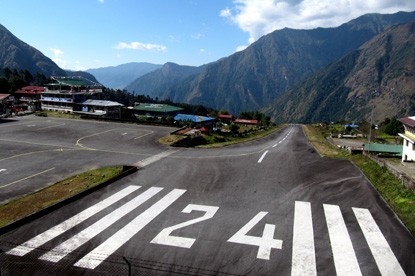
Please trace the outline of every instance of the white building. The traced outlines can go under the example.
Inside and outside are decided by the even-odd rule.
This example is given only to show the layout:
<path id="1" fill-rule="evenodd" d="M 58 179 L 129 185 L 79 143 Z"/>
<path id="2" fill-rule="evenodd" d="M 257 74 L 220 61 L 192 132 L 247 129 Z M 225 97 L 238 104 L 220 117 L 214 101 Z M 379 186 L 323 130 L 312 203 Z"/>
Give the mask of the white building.
<path id="1" fill-rule="evenodd" d="M 415 116 L 411 116 L 413 117 L 408 117 L 399 119 L 403 124 L 405 129 L 405 133 L 403 134 L 399 133 L 399 137 L 400 136 L 404 139 L 403 141 L 403 145 L 402 162 L 407 161 L 415 161 Z"/>

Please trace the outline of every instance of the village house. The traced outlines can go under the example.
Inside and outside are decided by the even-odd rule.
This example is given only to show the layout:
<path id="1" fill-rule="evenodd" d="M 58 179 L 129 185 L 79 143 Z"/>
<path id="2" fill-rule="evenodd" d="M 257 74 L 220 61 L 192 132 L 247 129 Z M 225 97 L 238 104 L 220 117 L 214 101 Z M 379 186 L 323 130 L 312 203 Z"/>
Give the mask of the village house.
<path id="1" fill-rule="evenodd" d="M 411 116 L 413 117 L 408 117 L 399 119 L 399 121 L 403 123 L 404 127 L 405 130 L 403 134 L 399 133 L 399 134 L 403 139 L 403 147 L 402 158 L 402 162 L 409 161 L 415 161 L 415 116 Z"/>
<path id="2" fill-rule="evenodd" d="M 41 105 L 40 98 L 41 100 L 41 95 L 46 89 L 45 87 L 39 86 L 27 86 L 15 91 L 16 102 L 15 106 L 22 109 L 23 111 L 28 112 L 33 112 L 39 110 L 41 110 Z"/>
<path id="3" fill-rule="evenodd" d="M 10 112 L 10 110 L 12 106 L 10 102 L 10 94 L 0 94 L 0 117 L 2 117 L 9 116 Z"/>

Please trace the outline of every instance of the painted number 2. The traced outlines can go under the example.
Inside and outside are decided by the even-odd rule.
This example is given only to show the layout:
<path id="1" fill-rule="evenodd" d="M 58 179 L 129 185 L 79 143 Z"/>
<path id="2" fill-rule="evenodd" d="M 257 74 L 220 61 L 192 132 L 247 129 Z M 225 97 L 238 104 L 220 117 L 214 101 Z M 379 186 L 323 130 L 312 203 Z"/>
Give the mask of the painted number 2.
<path id="1" fill-rule="evenodd" d="M 253 218 L 243 227 L 228 240 L 228 242 L 258 246 L 257 258 L 262 259 L 269 260 L 272 248 L 278 249 L 282 249 L 282 241 L 273 238 L 275 230 L 275 225 L 271 224 L 266 224 L 263 233 L 261 237 L 250 236 L 246 234 L 262 219 L 269 213 L 267 212 L 260 212 Z"/>
<path id="2" fill-rule="evenodd" d="M 150 243 L 160 244 L 179 247 L 188 248 L 192 246 L 196 239 L 183 237 L 173 236 L 170 234 L 175 230 L 183 228 L 202 221 L 207 220 L 213 217 L 219 208 L 220 207 L 201 205 L 189 204 L 183 209 L 182 213 L 189 213 L 193 211 L 201 211 L 206 213 L 203 216 L 163 229 Z"/>

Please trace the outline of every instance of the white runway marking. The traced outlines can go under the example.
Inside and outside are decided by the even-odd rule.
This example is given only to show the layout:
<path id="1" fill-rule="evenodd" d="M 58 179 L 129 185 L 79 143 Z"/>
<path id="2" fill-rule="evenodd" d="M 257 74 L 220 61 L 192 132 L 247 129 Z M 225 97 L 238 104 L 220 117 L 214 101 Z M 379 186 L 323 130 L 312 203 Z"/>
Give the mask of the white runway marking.
<path id="1" fill-rule="evenodd" d="M 268 152 L 269 151 L 265 151 L 258 161 L 258 163 L 261 163 Z"/>
<path id="2" fill-rule="evenodd" d="M 352 208 L 367 242 L 378 267 L 382 275 L 393 275 L 395 276 L 400 275 L 404 276 L 405 273 L 399 263 L 383 235 L 369 211 L 370 210 L 358 208 Z"/>
<path id="3" fill-rule="evenodd" d="M 185 190 L 179 189 L 175 189 L 165 196 L 117 232 L 108 239 L 78 261 L 74 266 L 85 268 L 94 269 L 108 257 L 112 254 L 142 229 L 187 191 Z"/>
<path id="4" fill-rule="evenodd" d="M 339 276 L 344 275 L 344 276 L 355 275 L 362 275 L 356 257 L 349 235 L 340 210 L 339 206 L 333 205 L 323 204 L 332 250 L 333 254 L 333 257 L 337 275 Z"/>
<path id="5" fill-rule="evenodd" d="M 34 177 L 48 172 L 53 170 L 55 169 L 54 167 L 43 171 L 29 176 L 12 182 L 7 184 L 1 185 L 0 188 L 1 189 L 20 182 Z"/>
<path id="6" fill-rule="evenodd" d="M 145 159 L 138 162 L 135 165 L 139 167 L 144 167 L 149 165 L 172 154 L 178 151 L 176 150 L 170 150 L 163 152 Z"/>
<path id="7" fill-rule="evenodd" d="M 134 138 L 134 140 L 139 139 L 143 137 L 147 136 L 154 133 L 154 131 L 151 131 L 151 132 L 144 134 L 140 136 Z"/>
<path id="8" fill-rule="evenodd" d="M 59 126 L 62 126 L 66 124 L 64 123 L 60 124 L 59 124 L 45 127 L 37 129 L 38 130 L 42 130 L 51 128 Z"/>
<path id="9" fill-rule="evenodd" d="M 146 191 L 136 197 L 123 205 L 109 214 L 105 216 L 90 226 L 79 233 L 73 236 L 50 251 L 40 257 L 39 259 L 54 262 L 58 262 L 68 254 L 75 250 L 94 237 L 109 227 L 117 221 L 132 211 L 162 190 L 163 188 L 156 187 L 152 187 Z"/>
<path id="10" fill-rule="evenodd" d="M 0 173 L 3 172 L 7 171 L 7 169 L 0 169 Z"/>
<path id="11" fill-rule="evenodd" d="M 38 247 L 53 239 L 82 222 L 91 217 L 100 211 L 106 208 L 112 204 L 118 201 L 131 193 L 140 188 L 140 186 L 129 186 L 124 189 L 92 206 L 86 209 L 80 213 L 51 228 L 44 232 L 38 235 L 26 242 L 14 248 L 6 253 L 9 254 L 19 256 L 23 256 Z"/>
<path id="12" fill-rule="evenodd" d="M 293 235 L 292 262 L 292 270 L 291 275 L 317 275 L 316 268 L 316 263 L 314 241 L 314 236 L 312 220 L 311 205 L 309 202 L 304 202 L 296 201 L 295 203 Z"/>
<path id="13" fill-rule="evenodd" d="M 272 248 L 277 249 L 281 249 L 283 241 L 278 239 L 274 239 L 275 228 L 275 224 L 265 224 L 262 236 L 254 236 L 248 235 L 248 232 L 252 230 L 269 212 L 260 212 L 254 217 L 228 240 L 228 242 L 249 245 L 254 246 L 258 246 L 257 258 L 266 260 L 270 260 L 270 257 Z"/>

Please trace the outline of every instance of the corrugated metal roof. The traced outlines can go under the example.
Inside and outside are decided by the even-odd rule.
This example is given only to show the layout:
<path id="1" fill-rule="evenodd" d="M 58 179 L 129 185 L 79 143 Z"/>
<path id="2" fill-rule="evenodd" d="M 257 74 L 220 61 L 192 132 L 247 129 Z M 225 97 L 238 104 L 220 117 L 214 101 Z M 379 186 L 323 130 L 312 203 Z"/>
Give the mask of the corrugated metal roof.
<path id="1" fill-rule="evenodd" d="M 236 119 L 235 118 L 234 123 L 247 124 L 258 124 L 258 120 L 254 120 L 240 119 Z"/>
<path id="2" fill-rule="evenodd" d="M 177 114 L 174 118 L 174 120 L 179 121 L 191 121 L 197 123 L 201 122 L 205 122 L 215 120 L 215 118 L 203 116 L 194 115 L 184 114 Z"/>
<path id="3" fill-rule="evenodd" d="M 9 94 L 0 94 L 0 100 L 2 100 L 8 97 L 9 96 L 11 95 Z"/>
<path id="4" fill-rule="evenodd" d="M 408 117 L 399 119 L 399 122 L 400 120 L 403 124 L 408 125 L 412 127 L 415 127 L 415 116 L 411 116 L 413 117 Z"/>
<path id="5" fill-rule="evenodd" d="M 111 101 L 103 100 L 94 100 L 90 99 L 83 102 L 82 105 L 100 106 L 108 106 L 106 107 L 113 106 L 124 106 L 120 103 Z"/>
<path id="6" fill-rule="evenodd" d="M 102 86 L 99 84 L 89 80 L 82 77 L 52 77 L 53 79 L 57 81 L 59 85 L 78 86 L 87 86 L 85 87 L 92 86 Z"/>
<path id="7" fill-rule="evenodd" d="M 370 144 L 365 144 L 364 146 L 365 150 L 373 152 L 388 153 L 398 154 L 402 155 L 403 147 L 403 145 L 398 145 L 384 144 L 380 144 L 372 143 Z"/>
<path id="8" fill-rule="evenodd" d="M 157 112 L 161 113 L 172 112 L 177 112 L 183 110 L 183 108 L 178 107 L 170 105 L 164 104 L 140 104 L 136 106 L 135 105 L 134 110 L 148 112 Z"/>
<path id="9" fill-rule="evenodd" d="M 26 86 L 16 91 L 15 93 L 22 94 L 40 94 L 40 93 L 45 91 L 46 89 L 45 87 L 39 86 Z"/>

